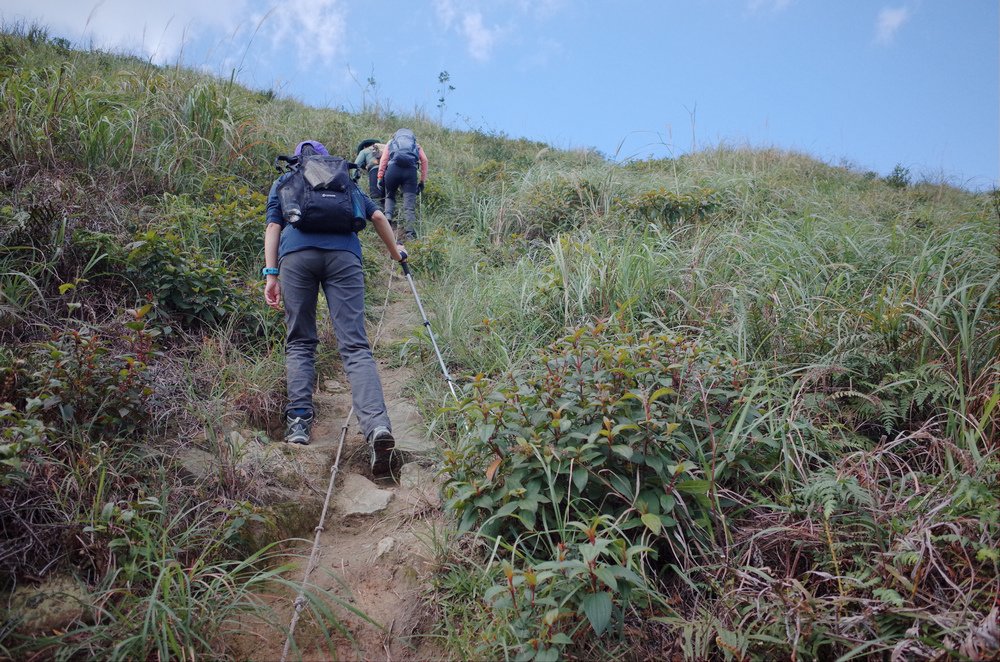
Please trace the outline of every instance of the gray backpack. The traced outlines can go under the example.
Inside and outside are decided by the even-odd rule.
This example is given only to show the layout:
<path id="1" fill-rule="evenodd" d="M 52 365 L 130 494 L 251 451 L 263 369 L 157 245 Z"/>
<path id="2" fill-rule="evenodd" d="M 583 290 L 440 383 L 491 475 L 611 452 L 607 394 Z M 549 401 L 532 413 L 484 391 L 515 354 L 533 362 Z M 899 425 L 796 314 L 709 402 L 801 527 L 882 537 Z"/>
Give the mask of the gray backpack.
<path id="1" fill-rule="evenodd" d="M 404 167 L 416 167 L 419 163 L 419 147 L 412 131 L 404 128 L 397 131 L 387 147 L 390 156 L 389 163 Z"/>

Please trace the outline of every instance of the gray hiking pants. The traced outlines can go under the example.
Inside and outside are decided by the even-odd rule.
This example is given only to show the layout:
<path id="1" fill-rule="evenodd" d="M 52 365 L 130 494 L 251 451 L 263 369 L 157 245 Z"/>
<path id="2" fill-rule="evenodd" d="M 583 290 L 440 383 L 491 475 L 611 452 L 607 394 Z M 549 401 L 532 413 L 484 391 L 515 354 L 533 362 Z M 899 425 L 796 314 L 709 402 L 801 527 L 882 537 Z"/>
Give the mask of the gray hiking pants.
<path id="1" fill-rule="evenodd" d="M 402 167 L 390 162 L 385 172 L 384 178 L 385 202 L 385 213 L 390 220 L 399 221 L 395 218 L 396 196 L 398 190 L 402 190 L 403 211 L 405 223 L 404 230 L 407 235 L 416 236 L 415 222 L 416 218 L 416 199 L 419 180 L 419 171 L 414 167 Z"/>
<path id="2" fill-rule="evenodd" d="M 316 379 L 315 352 L 318 342 L 316 315 L 319 287 L 324 290 L 344 369 L 350 383 L 354 408 L 362 432 L 366 438 L 378 425 L 391 429 L 381 384 L 366 334 L 364 322 L 364 282 L 360 257 L 349 251 L 337 250 L 306 249 L 285 255 L 280 262 L 280 282 L 284 305 L 287 331 L 286 342 L 286 365 L 288 400 L 287 410 L 300 409 L 313 410 L 312 396 Z"/>

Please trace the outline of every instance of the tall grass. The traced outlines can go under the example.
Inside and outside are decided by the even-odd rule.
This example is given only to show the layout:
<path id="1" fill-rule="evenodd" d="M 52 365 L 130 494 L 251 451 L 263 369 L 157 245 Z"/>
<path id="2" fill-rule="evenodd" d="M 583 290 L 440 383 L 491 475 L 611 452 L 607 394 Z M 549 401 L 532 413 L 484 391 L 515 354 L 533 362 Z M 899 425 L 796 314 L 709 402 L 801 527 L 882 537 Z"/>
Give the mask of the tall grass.
<path id="1" fill-rule="evenodd" d="M 633 164 L 620 176 L 603 177 L 562 163 L 509 176 L 488 194 L 478 193 L 465 232 L 471 234 L 479 255 L 453 261 L 433 282 L 431 300 L 451 361 L 468 373 L 484 372 L 503 384 L 507 371 L 527 369 L 537 361 L 535 351 L 566 330 L 598 319 L 634 328 L 647 323 L 704 336 L 753 367 L 756 376 L 742 387 L 741 402 L 713 438 L 733 451 L 756 454 L 734 479 L 717 486 L 716 509 L 725 516 L 716 542 L 721 564 L 685 557 L 658 578 L 661 592 L 685 594 L 685 606 L 662 612 L 643 634 L 651 643 L 669 637 L 678 653 L 692 659 L 786 656 L 851 658 L 975 648 L 979 629 L 988 629 L 999 584 L 994 549 L 1000 530 L 985 504 L 1000 496 L 995 478 L 1000 400 L 1000 325 L 995 222 L 984 197 L 928 184 L 901 190 L 851 171 L 780 151 L 721 148 L 670 161 Z M 696 186 L 712 192 L 712 207 L 702 216 L 674 219 L 638 218 L 636 200 L 679 200 Z M 459 564 L 453 572 L 472 593 L 449 593 L 449 613 L 463 614 L 462 600 L 481 601 L 486 587 L 506 579 Z M 527 635 L 515 625 L 496 645 L 524 652 Z M 593 189 L 570 185 L 539 198 L 542 183 L 595 181 Z M 523 543 L 499 539 L 517 567 Z M 454 451 L 482 442 L 459 435 Z M 488 485 L 516 479 L 501 468 Z M 572 538 L 565 521 L 553 529 L 556 537 Z M 476 645 L 459 637 L 453 645 L 470 652 Z M 880 616 L 872 621 L 859 615 L 874 609 Z M 541 236 L 532 223 L 549 224 Z M 911 579 L 929 571 L 926 582 Z"/>

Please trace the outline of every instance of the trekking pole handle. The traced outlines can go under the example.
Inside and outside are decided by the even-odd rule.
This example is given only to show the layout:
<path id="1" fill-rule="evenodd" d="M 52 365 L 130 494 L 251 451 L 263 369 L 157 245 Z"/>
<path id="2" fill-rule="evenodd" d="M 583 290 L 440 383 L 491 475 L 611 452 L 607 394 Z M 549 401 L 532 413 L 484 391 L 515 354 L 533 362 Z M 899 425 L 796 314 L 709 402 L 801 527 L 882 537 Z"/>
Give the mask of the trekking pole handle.
<path id="1" fill-rule="evenodd" d="M 410 272 L 409 267 L 407 261 L 404 259 L 400 261 L 400 265 L 404 275 L 409 276 Z"/>

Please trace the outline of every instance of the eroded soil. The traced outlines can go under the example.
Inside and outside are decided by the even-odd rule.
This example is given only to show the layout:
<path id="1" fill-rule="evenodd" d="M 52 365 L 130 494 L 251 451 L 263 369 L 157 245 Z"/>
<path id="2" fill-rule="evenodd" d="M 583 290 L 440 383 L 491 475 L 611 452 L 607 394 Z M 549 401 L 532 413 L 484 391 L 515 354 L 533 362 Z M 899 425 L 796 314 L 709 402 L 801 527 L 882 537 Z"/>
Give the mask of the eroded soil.
<path id="1" fill-rule="evenodd" d="M 415 407 L 402 394 L 411 371 L 379 359 L 379 370 L 398 448 L 402 449 L 402 471 L 394 478 L 371 482 L 368 451 L 354 419 L 350 421 L 328 513 L 319 539 L 317 563 L 308 583 L 334 593 L 344 604 L 366 615 L 362 617 L 341 606 L 334 607 L 344 631 L 317 622 L 307 609 L 302 611 L 289 660 L 433 660 L 447 657 L 428 634 L 431 621 L 429 578 L 434 570 L 434 546 L 445 526 L 437 482 L 433 470 L 435 451 Z M 310 446 L 291 448 L 313 493 L 326 495 L 342 429 L 351 406 L 349 385 L 343 375 L 324 381 L 315 396 L 316 418 Z M 421 321 L 406 280 L 394 275 L 381 324 L 370 325 L 369 335 L 375 348 L 410 337 Z M 239 657 L 260 662 L 280 659 L 285 641 L 271 626 L 247 624 L 236 645 Z M 294 594 L 264 597 L 286 628 L 292 619 Z M 312 546 L 311 540 L 297 544 L 290 552 L 299 556 L 298 567 L 286 577 L 300 586 Z M 349 514 L 353 510 L 363 510 L 381 505 L 388 498 L 388 506 L 372 514 Z M 322 342 L 334 342 L 328 332 Z"/>

